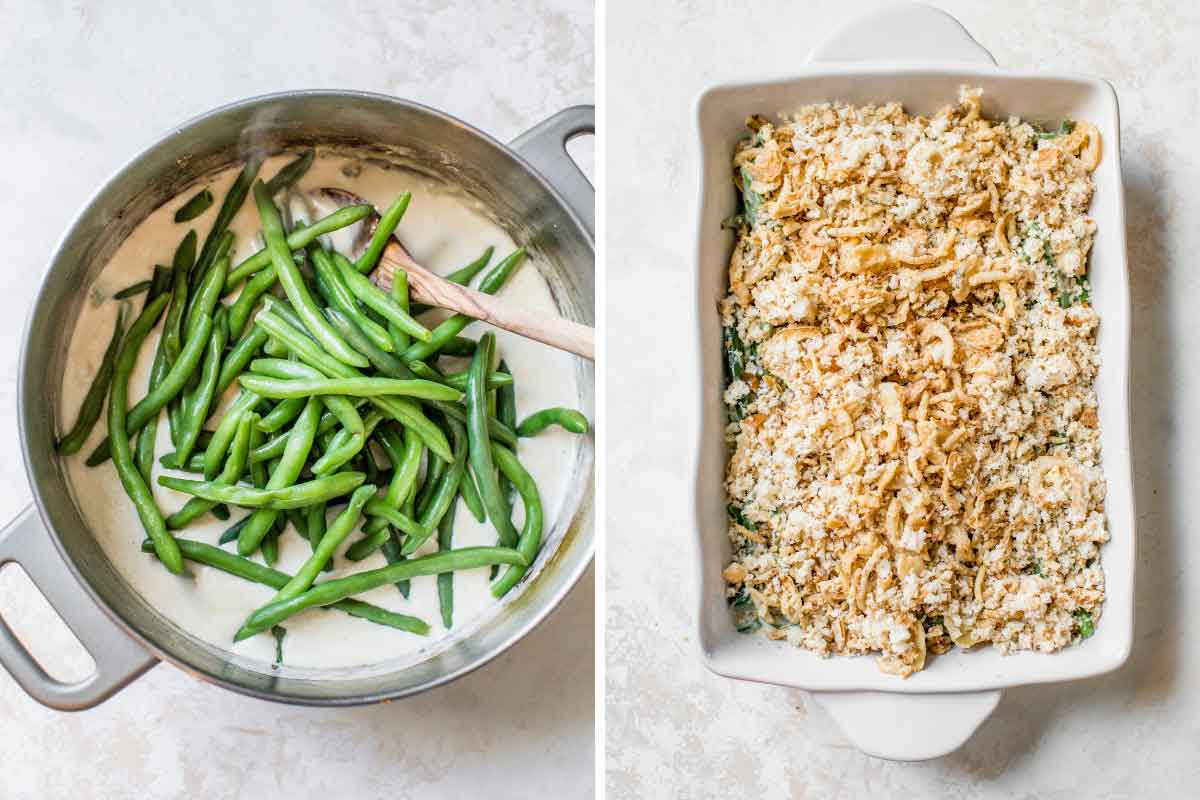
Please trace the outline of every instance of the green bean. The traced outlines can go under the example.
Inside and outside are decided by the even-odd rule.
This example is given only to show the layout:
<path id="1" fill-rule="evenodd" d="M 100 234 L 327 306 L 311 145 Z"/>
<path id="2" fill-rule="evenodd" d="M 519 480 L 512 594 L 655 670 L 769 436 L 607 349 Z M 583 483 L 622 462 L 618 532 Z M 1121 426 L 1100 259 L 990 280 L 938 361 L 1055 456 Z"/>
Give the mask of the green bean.
<path id="1" fill-rule="evenodd" d="M 402 555 L 412 555 L 437 529 L 441 520 L 450 509 L 459 492 L 459 486 L 464 474 L 468 450 L 467 432 L 457 421 L 448 420 L 454 442 L 454 460 L 439 478 L 436 487 L 430 495 L 424 508 L 420 510 L 417 521 L 424 530 L 422 534 L 414 534 L 407 537 L 401 550 Z"/>
<path id="2" fill-rule="evenodd" d="M 240 209 L 253 182 L 261 166 L 261 158 L 251 157 L 225 196 L 207 236 L 195 266 L 195 274 L 190 277 L 192 286 L 196 285 L 203 277 L 208 268 L 216 259 L 216 251 L 222 237 L 234 217 Z"/>
<path id="3" fill-rule="evenodd" d="M 414 496 L 415 509 L 418 513 L 426 507 L 444 473 L 449 466 L 449 462 L 444 462 L 440 460 L 429 459 L 424 473 L 421 478 L 421 483 Z"/>
<path id="4" fill-rule="evenodd" d="M 488 432 L 492 439 L 505 445 L 515 447 L 519 439 L 515 432 L 494 418 L 487 419 Z M 461 404 L 454 404 L 437 401 L 429 401 L 429 405 L 441 412 L 444 416 L 454 419 L 465 424 L 467 420 L 467 413 Z"/>
<path id="5" fill-rule="evenodd" d="M 301 508 L 311 503 L 325 501 L 347 494 L 363 483 L 366 476 L 360 472 L 342 472 L 281 488 L 252 489 L 247 487 L 223 485 L 218 481 L 197 481 L 164 475 L 157 478 L 160 485 L 204 499 L 250 508 L 259 508 L 279 511 L 291 508 Z"/>
<path id="6" fill-rule="evenodd" d="M 196 444 L 200 431 L 208 417 L 214 398 L 215 389 L 219 374 L 221 358 L 228 333 L 227 317 L 223 309 L 217 313 L 212 325 L 213 332 L 208 344 L 203 364 L 200 371 L 200 380 L 196 390 L 184 398 L 183 426 L 176 452 L 180 464 L 186 462 Z"/>
<path id="7" fill-rule="evenodd" d="M 365 420 L 361 419 L 351 407 L 355 419 L 344 425 L 323 448 L 323 454 L 310 468 L 314 475 L 324 475 L 335 471 L 362 451 L 368 439 L 383 418 L 382 414 L 374 409 L 369 412 Z M 346 398 L 324 397 L 323 400 L 332 403 L 340 402 L 346 403 Z"/>
<path id="8" fill-rule="evenodd" d="M 454 597 L 454 572 L 445 572 L 438 574 L 436 579 L 440 613 L 444 627 L 448 630 L 452 628 Z M 438 553 L 451 552 L 455 519 L 455 505 L 452 501 L 451 507 L 441 520 L 438 527 Z"/>
<path id="9" fill-rule="evenodd" d="M 264 561 L 267 565 L 272 566 L 278 561 L 278 541 L 283 532 L 282 522 L 282 518 L 277 518 L 271 529 L 263 539 L 261 543 L 260 548 Z"/>
<path id="10" fill-rule="evenodd" d="M 172 265 L 173 284 L 171 304 L 162 333 L 163 345 L 168 362 L 172 364 L 178 359 L 183 342 L 183 320 L 187 305 L 189 288 L 188 279 L 190 272 L 194 265 L 197 236 L 194 230 L 189 230 L 174 253 Z"/>
<path id="11" fill-rule="evenodd" d="M 116 363 L 109 397 L 107 421 L 111 439 L 113 461 L 124 489 L 132 501 L 144 528 L 149 536 L 161 561 L 172 573 L 181 574 L 183 570 L 182 559 L 178 546 L 167 529 L 161 513 L 155 503 L 150 489 L 143 479 L 132 457 L 126 425 L 126 406 L 129 379 L 137 360 L 139 349 L 170 299 L 164 295 L 148 305 L 131 326 L 122 346 Z"/>
<path id="12" fill-rule="evenodd" d="M 420 379 L 404 380 L 365 377 L 301 379 L 286 380 L 245 373 L 237 379 L 242 387 L 262 396 L 273 399 L 303 398 L 315 395 L 331 395 L 353 397 L 403 396 L 454 402 L 462 398 L 462 393 L 455 388 Z"/>
<path id="13" fill-rule="evenodd" d="M 235 484 L 245 469 L 248 461 L 249 447 L 251 429 L 257 421 L 257 415 L 251 412 L 241 416 L 229 455 L 222 471 L 214 482 L 230 485 Z M 194 520 L 216 507 L 217 503 L 193 496 L 185 504 L 183 508 L 168 517 L 166 523 L 168 529 L 178 529 L 184 527 Z"/>
<path id="14" fill-rule="evenodd" d="M 486 511 L 472 475 L 471 469 L 466 469 L 460 483 L 459 492 L 472 516 L 480 523 L 486 522 Z"/>
<path id="15" fill-rule="evenodd" d="M 135 449 L 135 461 L 142 476 L 147 483 L 151 482 L 155 448 L 157 443 L 158 419 L 159 415 L 155 414 L 137 434 Z M 162 349 L 161 345 L 157 348 L 148 381 L 148 387 L 152 388 L 160 383 L 169 368 L 165 353 Z"/>
<path id="16" fill-rule="evenodd" d="M 308 457 L 319 421 L 321 405 L 319 398 L 311 398 L 301 416 L 291 430 L 283 453 L 272 472 L 263 491 L 278 490 L 291 486 L 299 476 Z M 261 509 L 255 513 L 255 519 L 243 530 L 238 542 L 239 554 L 249 555 L 257 548 L 275 521 L 278 513 L 269 509 Z M 320 502 L 320 498 L 311 498 L 306 502 Z"/>
<path id="17" fill-rule="evenodd" d="M 211 512 L 215 518 L 221 521 L 227 521 L 230 515 L 229 508 L 224 504 L 216 504 L 211 510 Z"/>
<path id="18" fill-rule="evenodd" d="M 344 599 L 399 580 L 451 571 L 477 568 L 495 563 L 521 564 L 524 560 L 520 553 L 510 548 L 494 547 L 469 547 L 430 555 L 324 582 L 291 599 L 269 603 L 252 613 L 242 628 L 247 634 L 238 633 L 241 639 L 267 629 L 308 608 L 330 605 Z"/>
<path id="19" fill-rule="evenodd" d="M 274 286 L 276 279 L 274 268 L 261 272 L 253 276 L 243 287 L 237 298 L 230 306 L 231 331 L 236 335 L 240 335 L 243 331 L 247 322 L 252 316 L 260 298 Z"/>
<path id="20" fill-rule="evenodd" d="M 251 431 L 250 445 L 251 449 L 250 466 L 249 470 L 251 479 L 251 485 L 259 489 L 265 488 L 269 480 L 267 464 L 278 463 L 277 459 L 282 457 L 282 448 L 279 455 L 271 458 L 256 462 L 253 454 L 262 446 L 265 436 L 255 425 Z M 290 439 L 290 430 L 287 436 Z M 286 437 L 284 444 L 286 450 Z"/>
<path id="21" fill-rule="evenodd" d="M 497 531 L 502 545 L 512 546 L 517 543 L 518 537 L 508 515 L 508 508 L 500 491 L 491 452 L 485 391 L 486 377 L 490 369 L 495 339 L 494 333 L 488 332 L 481 338 L 470 366 L 467 393 L 467 427 L 469 434 L 471 467 L 488 517 Z"/>
<path id="22" fill-rule="evenodd" d="M 511 428 L 515 428 L 517 424 L 517 412 L 515 392 L 515 385 L 511 384 L 501 387 L 497 391 L 497 420 Z M 514 490 L 511 482 L 502 472 L 499 476 L 498 483 L 501 493 L 511 514 Z M 505 361 L 501 358 L 498 369 L 498 373 L 512 375 Z M 511 446 L 516 447 L 515 443 Z"/>
<path id="23" fill-rule="evenodd" d="M 334 260 L 340 275 L 353 295 L 366 306 L 372 309 L 385 318 L 390 323 L 422 342 L 428 342 L 431 338 L 431 332 L 410 315 L 386 293 L 373 284 L 367 277 L 355 271 L 354 267 L 347 262 L 339 261 L 335 255 Z"/>
<path id="24" fill-rule="evenodd" d="M 74 426 L 57 443 L 57 450 L 60 455 L 69 456 L 79 451 L 90 435 L 103 409 L 115 369 L 126 315 L 126 307 L 123 303 L 118 312 L 113 330 L 96 374 L 82 402 Z"/>
<path id="25" fill-rule="evenodd" d="M 401 269 L 395 269 L 392 274 L 391 296 L 393 300 L 401 310 L 415 317 L 410 306 L 408 273 Z M 388 333 L 392 340 L 395 352 L 403 352 L 411 343 L 411 338 L 408 333 L 392 323 L 388 323 Z"/>
<path id="26" fill-rule="evenodd" d="M 211 332 L 212 319 L 204 318 L 195 336 L 189 340 L 181 354 L 158 385 L 150 389 L 147 395 L 130 410 L 126 422 L 127 432 L 130 436 L 139 431 L 165 406 L 178 395 L 188 378 L 198 366 Z M 88 466 L 94 466 L 107 460 L 110 455 L 111 433 L 89 456 L 86 462 Z"/>
<path id="27" fill-rule="evenodd" d="M 191 198 L 178 209 L 174 216 L 174 222 L 179 223 L 188 222 L 202 215 L 214 202 L 214 197 L 210 189 L 206 187 Z"/>
<path id="28" fill-rule="evenodd" d="M 329 377 L 360 377 L 359 372 L 324 353 L 318 345 L 272 312 L 275 306 L 268 301 L 267 309 L 256 318 L 256 322 L 281 341 L 304 362 L 323 372 Z M 450 448 L 444 434 L 423 413 L 415 402 L 403 397 L 373 397 L 370 402 L 390 417 L 415 429 L 432 452 L 445 461 L 453 460 Z"/>
<path id="29" fill-rule="evenodd" d="M 386 502 L 385 498 L 374 498 L 367 503 L 364 509 L 366 515 L 377 518 L 407 534 L 420 536 L 428 535 L 428 531 L 418 522 Z"/>
<path id="30" fill-rule="evenodd" d="M 139 295 L 149 290 L 151 286 L 151 280 L 147 279 L 136 282 L 125 288 L 114 293 L 112 297 L 115 300 L 122 300 L 131 298 Z"/>
<path id="31" fill-rule="evenodd" d="M 405 363 L 395 356 L 377 347 L 353 321 L 336 309 L 326 307 L 325 315 L 351 345 L 368 359 L 373 367 L 387 377 L 402 379 L 412 379 L 413 373 Z"/>
<path id="32" fill-rule="evenodd" d="M 312 554 L 296 573 L 294 577 L 272 597 L 272 602 L 294 598 L 310 588 L 324 566 L 332 558 L 337 547 L 349 534 L 354 528 L 361 514 L 363 505 L 374 495 L 375 487 L 371 485 L 364 485 L 354 491 L 347 506 L 335 519 L 323 536 Z"/>
<path id="33" fill-rule="evenodd" d="M 520 463 L 515 454 L 501 446 L 492 444 L 491 448 L 493 459 L 500 469 L 516 487 L 522 499 L 525 512 L 525 520 L 517 548 L 525 560 L 525 564 L 512 566 L 492 587 L 492 594 L 496 597 L 502 597 L 525 575 L 528 568 L 534 561 L 541 543 L 543 520 L 543 511 L 536 483 Z"/>
<path id="34" fill-rule="evenodd" d="M 398 509 L 413 492 L 419 471 L 423 446 L 419 437 L 410 430 L 406 429 L 402 437 L 390 426 L 385 426 L 379 429 L 379 439 L 383 442 L 384 449 L 393 465 L 393 475 L 382 502 L 391 508 Z M 377 516 L 365 524 L 363 530 L 366 535 L 370 536 L 387 527 L 387 519 Z"/>
<path id="35" fill-rule="evenodd" d="M 308 248 L 317 279 L 323 283 L 329 293 L 329 305 L 349 317 L 362 332 L 379 349 L 390 352 L 395 348 L 387 330 L 366 316 L 359 307 L 357 300 L 341 276 L 332 258 L 317 242 Z"/>
<path id="36" fill-rule="evenodd" d="M 184 340 L 190 338 L 198 327 L 202 318 L 212 316 L 220 299 L 220 289 L 229 264 L 228 258 L 220 258 L 215 262 L 202 279 L 190 301 L 184 326 Z"/>
<path id="37" fill-rule="evenodd" d="M 405 361 L 424 360 L 439 351 L 444 344 L 455 338 L 474 320 L 465 314 L 455 314 L 441 323 L 432 331 L 430 340 L 426 342 L 416 342 L 401 355 Z M 488 294 L 495 294 L 504 284 L 524 259 L 525 253 L 524 248 L 518 248 L 488 273 L 480 284 L 479 291 Z"/>
<path id="38" fill-rule="evenodd" d="M 589 423 L 586 417 L 577 410 L 560 407 L 552 407 L 534 413 L 526 417 L 517 427 L 517 434 L 522 437 L 530 437 L 535 436 L 554 423 L 573 434 L 586 434 L 589 429 Z"/>
<path id="39" fill-rule="evenodd" d="M 227 450 L 233 440 L 242 417 L 260 404 L 261 398 L 251 392 L 241 391 L 225 414 L 205 448 L 204 474 L 207 480 L 214 479 Z"/>
<path id="40" fill-rule="evenodd" d="M 260 183 L 255 185 L 254 191 L 265 238 L 278 279 L 285 293 L 309 332 L 331 356 L 349 365 L 361 367 L 369 366 L 368 360 L 356 352 L 325 319 L 316 306 L 288 248 L 279 214 L 264 185 Z"/>
<path id="41" fill-rule="evenodd" d="M 183 557 L 242 579 L 261 584 L 278 590 L 288 583 L 292 576 L 208 544 L 188 539 L 177 539 Z M 327 606 L 377 624 L 423 635 L 428 633 L 429 626 L 418 618 L 389 611 L 366 602 L 350 599 L 343 599 Z M 142 551 L 150 553 L 154 552 L 152 543 L 146 540 L 142 545 Z M 237 524 L 242 526 L 249 520 L 248 516 Z"/>
<path id="42" fill-rule="evenodd" d="M 488 265 L 494 252 L 494 247 L 488 246 L 480 257 L 461 268 L 444 276 L 444 280 L 461 285 L 468 285 L 474 277 Z M 415 316 L 428 310 L 433 307 L 426 305 L 414 305 L 410 313 Z"/>
<path id="43" fill-rule="evenodd" d="M 297 396 L 278 403 L 272 411 L 265 416 L 259 424 L 259 429 L 268 434 L 280 430 L 298 417 L 305 407 L 307 398 L 303 396 Z M 239 377 L 239 382 L 245 390 L 250 391 L 262 397 L 266 397 L 242 383 L 244 375 Z"/>
<path id="44" fill-rule="evenodd" d="M 308 540 L 307 525 L 306 518 L 301 509 L 286 509 L 283 513 L 288 522 L 294 527 L 299 536 L 307 541 Z"/>
<path id="45" fill-rule="evenodd" d="M 263 346 L 269 337 L 265 331 L 253 325 L 231 349 L 224 359 L 217 387 L 217 395 L 223 394 Z M 233 336 L 232 312 L 230 312 L 230 332 Z"/>
<path id="46" fill-rule="evenodd" d="M 392 536 L 391 529 L 386 526 L 373 534 L 365 535 L 346 549 L 345 558 L 352 562 L 357 562 L 366 558 L 381 548 Z M 399 512 L 390 511 L 388 512 L 398 514 Z"/>
<path id="47" fill-rule="evenodd" d="M 320 219 L 305 227 L 293 231 L 287 236 L 286 243 L 291 252 L 302 250 L 321 236 L 343 228 L 355 223 L 372 213 L 375 209 L 367 203 L 342 208 Z M 245 279 L 262 271 L 268 271 L 273 275 L 272 258 L 268 247 L 258 251 L 234 267 L 226 277 L 225 290 L 226 295 Z M 269 288 L 275 281 L 273 276 L 266 286 Z"/>
<path id="48" fill-rule="evenodd" d="M 218 544 L 225 544 L 238 538 L 241 530 L 247 525 L 251 518 L 252 514 L 247 514 L 240 520 L 222 532 L 221 536 L 219 537 Z M 186 548 L 183 543 L 188 540 L 178 540 L 181 545 L 181 549 L 184 549 L 186 558 Z"/>
<path id="49" fill-rule="evenodd" d="M 486 390 L 493 390 L 511 385 L 513 381 L 512 375 L 499 372 L 490 372 L 486 379 Z M 465 391 L 467 379 L 467 371 L 444 374 L 441 381 L 446 385 L 460 390 Z"/>
<path id="50" fill-rule="evenodd" d="M 292 187 L 307 173 L 313 162 L 315 155 L 314 150 L 308 150 L 292 161 L 282 167 L 266 184 L 268 192 L 273 196 Z"/>
<path id="51" fill-rule="evenodd" d="M 380 218 L 369 243 L 354 265 L 355 270 L 360 274 L 369 273 L 376 265 L 388 242 L 406 211 L 411 200 L 411 195 L 408 191 L 398 196 Z"/>

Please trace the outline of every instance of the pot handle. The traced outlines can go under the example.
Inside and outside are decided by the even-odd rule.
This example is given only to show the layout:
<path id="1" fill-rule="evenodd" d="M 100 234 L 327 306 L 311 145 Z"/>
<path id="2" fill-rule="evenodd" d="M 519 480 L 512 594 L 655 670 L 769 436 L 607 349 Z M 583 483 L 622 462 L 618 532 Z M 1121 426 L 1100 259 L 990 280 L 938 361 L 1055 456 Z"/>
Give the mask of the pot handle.
<path id="1" fill-rule="evenodd" d="M 595 239 L 595 193 L 592 185 L 567 152 L 565 146 L 568 140 L 580 134 L 595 133 L 595 107 L 590 105 L 581 105 L 564 109 L 534 126 L 511 142 L 509 146 L 531 164 L 561 195 L 570 209 L 577 215 L 590 236 Z"/>
<path id="2" fill-rule="evenodd" d="M 995 708 L 1001 695 L 1000 689 L 977 692 L 930 694 L 904 694 L 881 692 L 814 692 L 812 697 L 830 713 L 837 725 L 856 748 L 869 755 L 895 761 L 922 761 L 947 755 L 963 745 Z"/>
<path id="3" fill-rule="evenodd" d="M 30 505 L 0 533 L 0 567 L 10 562 L 18 563 L 93 658 L 97 669 L 89 677 L 74 683 L 64 683 L 50 676 L 24 647 L 4 620 L 0 616 L 0 663 L 29 695 L 42 704 L 60 710 L 83 710 L 101 703 L 157 663 L 157 659 L 114 623 L 83 590 L 57 550 L 35 507 Z"/>
<path id="4" fill-rule="evenodd" d="M 995 67 L 996 61 L 989 51 L 977 42 L 956 18 L 941 10 L 925 4 L 907 3 L 887 7 L 864 15 L 839 28 L 816 47 L 809 55 L 809 62 L 886 61 L 926 61 L 979 63 Z"/>

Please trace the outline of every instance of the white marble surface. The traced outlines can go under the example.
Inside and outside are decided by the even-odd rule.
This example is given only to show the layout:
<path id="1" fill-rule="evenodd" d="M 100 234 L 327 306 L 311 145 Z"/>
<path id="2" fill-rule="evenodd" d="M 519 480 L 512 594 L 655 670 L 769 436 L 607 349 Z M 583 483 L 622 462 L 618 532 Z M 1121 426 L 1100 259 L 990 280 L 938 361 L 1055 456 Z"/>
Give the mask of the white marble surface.
<path id="1" fill-rule="evenodd" d="M 0 2 L 0 150 L 6 158 L 0 214 L 10 221 L 0 289 L 0 448 L 11 456 L 0 461 L 0 520 L 12 517 L 31 500 L 16 441 L 15 378 L 21 329 L 51 250 L 68 222 L 101 180 L 172 125 L 218 105 L 250 95 L 291 88 L 353 88 L 392 93 L 439 107 L 506 141 L 566 105 L 593 102 L 593 6 L 585 0 L 542 0 L 524 4 L 237 2 L 191 4 L 67 2 Z M 304 709 L 251 700 L 195 681 L 170 666 L 158 666 L 101 707 L 72 715 L 37 706 L 0 670 L 0 798 L 352 798 L 453 797 L 478 793 L 492 798 L 593 797 L 593 580 L 590 573 L 549 620 L 497 661 L 448 687 L 390 705 L 340 710 Z M 34 632 L 38 654 L 76 676 L 86 665 L 28 585 L 7 570 L 0 580 L 0 612 Z M 590 147 L 577 149 L 586 170 L 591 170 Z"/>
<path id="2" fill-rule="evenodd" d="M 1200 362 L 1195 353 L 1200 280 L 1193 264 L 1200 245 L 1197 142 L 1200 7 L 1193 3 L 1015 0 L 934 3 L 954 13 L 1004 67 L 1091 72 L 1113 81 L 1120 96 L 1133 306 L 1133 430 L 1139 534 L 1135 653 L 1126 667 L 1110 676 L 1075 684 L 1007 690 L 996 712 L 962 750 L 935 763 L 899 764 L 870 759 L 851 748 L 823 712 L 798 691 L 728 681 L 705 672 L 692 637 L 692 556 L 688 520 L 691 402 L 648 402 L 678 387 L 672 356 L 694 346 L 688 313 L 696 175 L 692 104 L 697 91 L 711 82 L 794 71 L 812 46 L 839 24 L 878 4 L 841 0 L 647 3 L 611 0 L 607 25 L 607 212 L 610 297 L 608 316 L 609 376 L 607 622 L 607 786 L 610 800 L 656 797 L 855 798 L 1070 798 L 1195 797 L 1200 764 L 1194 752 L 1200 733 L 1200 647 L 1190 612 L 1200 601 L 1200 553 L 1196 439 Z"/>

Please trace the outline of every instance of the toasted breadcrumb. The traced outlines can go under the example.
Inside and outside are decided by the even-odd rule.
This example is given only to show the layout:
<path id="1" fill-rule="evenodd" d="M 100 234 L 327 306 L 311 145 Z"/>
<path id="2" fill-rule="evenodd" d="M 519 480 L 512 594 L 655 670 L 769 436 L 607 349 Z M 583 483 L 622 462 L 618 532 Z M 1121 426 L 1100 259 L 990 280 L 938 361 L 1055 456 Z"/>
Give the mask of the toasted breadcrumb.
<path id="1" fill-rule="evenodd" d="M 741 631 L 768 624 L 767 633 L 820 654 L 877 654 L 880 670 L 905 677 L 924 667 L 927 655 L 988 642 L 1005 651 L 1055 651 L 1090 633 L 1105 594 L 1098 547 L 1107 540 L 1095 391 L 1097 315 L 1090 305 L 1085 266 L 1096 227 L 1087 214 L 1101 148 L 1096 127 L 1082 122 L 1049 136 L 1016 118 L 996 122 L 981 116 L 981 91 L 963 89 L 959 102 L 930 118 L 908 115 L 901 106 L 810 105 L 776 123 L 755 117 L 733 160 L 735 181 L 745 197 L 721 311 L 730 366 L 727 487 L 734 558 L 723 574 Z"/>

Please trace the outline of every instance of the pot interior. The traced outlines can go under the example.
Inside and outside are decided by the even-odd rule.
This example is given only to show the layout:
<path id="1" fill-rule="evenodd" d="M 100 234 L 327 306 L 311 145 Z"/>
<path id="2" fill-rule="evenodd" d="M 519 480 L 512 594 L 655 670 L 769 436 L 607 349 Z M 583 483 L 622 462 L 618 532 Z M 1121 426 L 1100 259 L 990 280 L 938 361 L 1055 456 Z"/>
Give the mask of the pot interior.
<path id="1" fill-rule="evenodd" d="M 66 559 L 95 600 L 158 655 L 194 673 L 239 691 L 271 699 L 318 704 L 346 704 L 394 698 L 442 683 L 486 662 L 521 637 L 563 597 L 590 561 L 593 545 L 590 512 L 593 450 L 591 437 L 577 437 L 570 460 L 570 486 L 559 509 L 547 509 L 545 542 L 531 578 L 513 591 L 495 612 L 411 658 L 347 669 L 321 670 L 282 667 L 268 670 L 190 635 L 153 608 L 120 575 L 91 534 L 76 505 L 54 448 L 55 418 L 68 344 L 87 288 L 125 237 L 157 207 L 201 178 L 239 162 L 252 153 L 265 156 L 308 147 L 351 153 L 448 184 L 477 200 L 484 211 L 534 256 L 525 268 L 537 265 L 562 315 L 591 325 L 594 321 L 594 257 L 592 240 L 547 185 L 504 147 L 463 124 L 432 110 L 383 96 L 335 92 L 306 92 L 257 98 L 219 109 L 178 128 L 122 169 L 92 198 L 62 241 L 52 261 L 28 326 L 23 352 L 20 392 L 22 439 L 31 484 L 44 517 Z M 590 419 L 593 415 L 593 364 L 578 358 L 575 372 L 578 405 Z"/>

